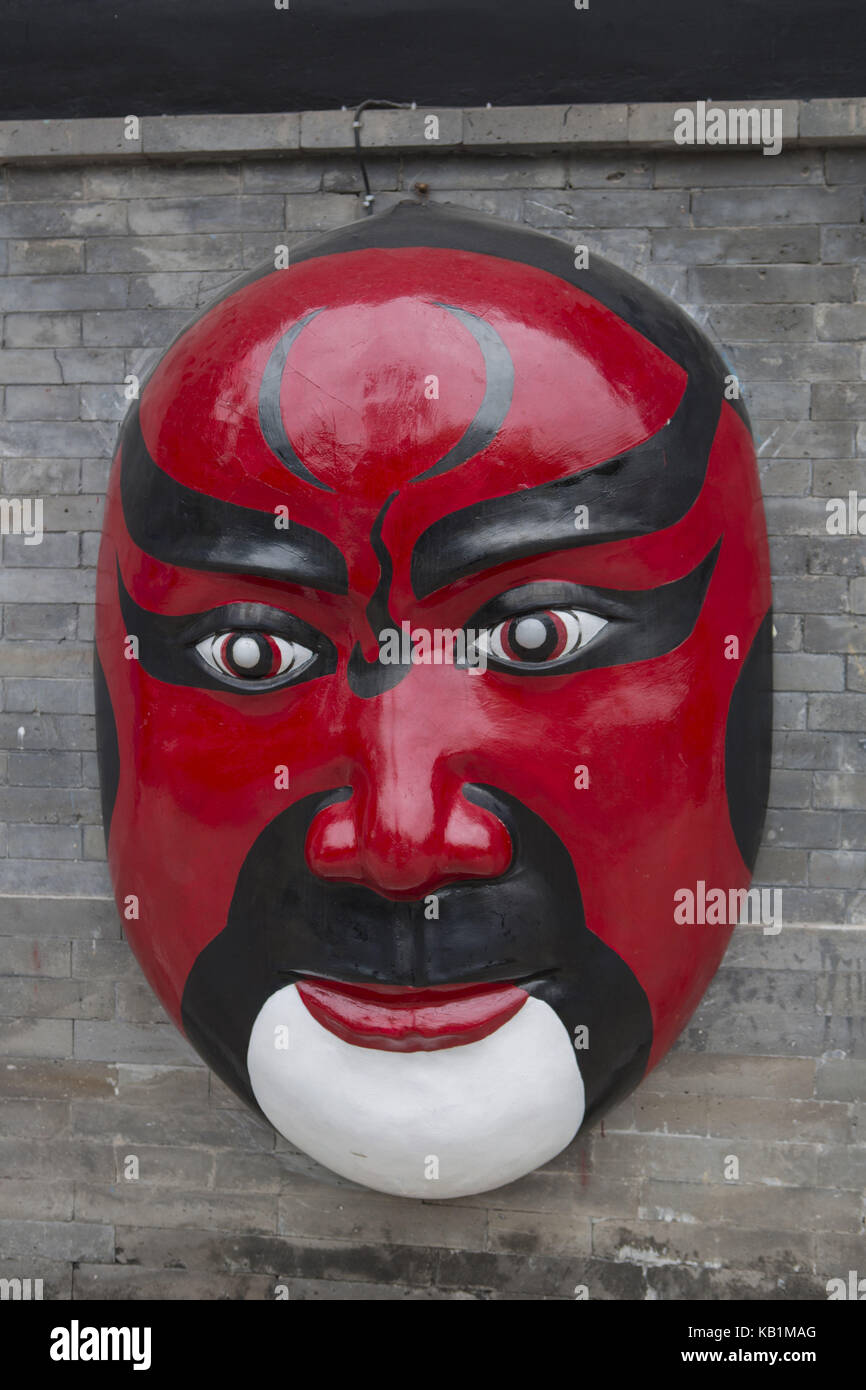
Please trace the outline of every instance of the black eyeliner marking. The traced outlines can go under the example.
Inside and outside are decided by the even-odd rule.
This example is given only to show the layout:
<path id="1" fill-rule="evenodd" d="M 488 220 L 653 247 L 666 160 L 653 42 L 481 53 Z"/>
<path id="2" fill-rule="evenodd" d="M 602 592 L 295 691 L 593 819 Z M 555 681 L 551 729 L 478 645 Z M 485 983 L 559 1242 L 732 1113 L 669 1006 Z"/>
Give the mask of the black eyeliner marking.
<path id="1" fill-rule="evenodd" d="M 337 668 L 337 651 L 330 639 L 291 614 L 264 605 L 250 604 L 229 604 L 191 615 L 161 615 L 139 607 L 126 589 L 117 565 L 118 598 L 127 634 L 138 637 L 138 657 L 144 670 L 156 679 L 171 684 L 248 695 L 264 694 L 335 672 Z M 269 630 L 310 647 L 316 658 L 295 672 L 290 671 L 266 681 L 254 682 L 217 673 L 204 660 L 191 644 L 211 634 L 236 628 Z"/>
<path id="2" fill-rule="evenodd" d="M 549 593 L 557 594 L 556 605 L 582 608 L 608 618 L 608 626 L 594 636 L 586 646 L 558 663 L 505 663 L 492 655 L 487 656 L 487 669 L 519 677 L 561 676 L 574 672 L 628 664 L 664 655 L 676 649 L 691 635 L 700 612 L 721 547 L 721 538 L 704 559 L 681 579 L 646 590 L 627 591 L 548 583 L 520 587 L 489 602 L 464 626 L 481 630 L 515 615 L 515 608 L 505 608 L 510 593 L 526 594 L 527 605 L 518 611 L 529 612 L 549 605 Z"/>
<path id="3" fill-rule="evenodd" d="M 690 378 L 674 416 L 656 435 L 623 454 L 571 476 L 468 506 L 441 518 L 422 533 L 415 545 L 411 565 L 412 588 L 420 599 L 467 575 L 537 553 L 593 545 L 646 535 L 673 525 L 685 515 L 701 491 L 721 408 L 721 392 L 714 392 L 704 364 Z M 577 532 L 574 526 L 574 506 L 588 506 L 589 528 Z"/>
<path id="4" fill-rule="evenodd" d="M 127 417 L 122 433 L 120 482 L 122 506 L 127 530 L 137 547 L 160 561 L 197 570 L 258 575 L 312 587 L 328 593 L 347 594 L 348 572 L 345 560 L 337 546 L 321 532 L 292 521 L 287 531 L 277 531 L 274 514 L 222 501 L 179 484 L 155 463 L 148 450 L 141 431 L 138 402 Z"/>

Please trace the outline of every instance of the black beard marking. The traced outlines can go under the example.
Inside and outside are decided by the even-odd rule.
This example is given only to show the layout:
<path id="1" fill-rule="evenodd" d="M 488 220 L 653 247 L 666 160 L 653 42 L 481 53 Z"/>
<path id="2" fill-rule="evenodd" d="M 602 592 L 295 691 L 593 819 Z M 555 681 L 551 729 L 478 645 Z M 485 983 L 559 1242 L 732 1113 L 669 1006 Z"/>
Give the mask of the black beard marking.
<path id="1" fill-rule="evenodd" d="M 259 836 L 240 871 L 226 927 L 199 955 L 187 979 L 182 1001 L 183 1028 L 212 1070 L 255 1107 L 246 1060 L 251 1029 L 263 1004 L 273 993 L 304 975 L 357 984 L 400 984 L 408 987 L 514 981 L 555 1010 L 572 1039 L 578 1026 L 588 1028 L 589 1046 L 576 1054 L 586 1091 L 586 1119 L 596 1118 L 630 1091 L 644 1073 L 652 1041 L 652 1016 L 646 994 L 624 961 L 587 928 L 574 866 L 566 847 L 548 824 L 511 795 L 491 786 L 464 784 L 463 795 L 503 821 L 515 850 L 507 872 L 495 879 L 461 880 L 438 889 L 439 921 L 425 920 L 423 899 L 397 902 L 358 884 L 324 881 L 310 871 L 303 848 L 313 817 L 326 806 L 351 798 L 351 788 L 342 788 L 304 798 L 279 815 Z"/>

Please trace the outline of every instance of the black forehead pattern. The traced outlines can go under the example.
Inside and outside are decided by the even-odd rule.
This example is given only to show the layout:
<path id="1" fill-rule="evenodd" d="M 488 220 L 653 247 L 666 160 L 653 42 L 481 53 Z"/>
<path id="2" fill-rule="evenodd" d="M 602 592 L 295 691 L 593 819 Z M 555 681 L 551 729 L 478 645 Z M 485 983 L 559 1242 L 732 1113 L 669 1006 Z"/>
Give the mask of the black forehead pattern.
<path id="1" fill-rule="evenodd" d="M 257 575 L 295 583 L 342 595 L 348 592 L 348 570 L 342 553 L 328 537 L 291 519 L 288 529 L 277 528 L 275 514 L 223 501 L 181 485 L 155 463 L 150 454 L 141 431 L 138 402 L 126 417 L 121 438 L 120 494 L 126 527 L 134 543 L 145 553 L 163 562 L 199 570 Z"/>
<path id="2" fill-rule="evenodd" d="M 454 446 L 440 459 L 412 480 L 416 481 L 440 475 L 458 466 L 479 453 L 494 439 L 510 408 L 513 393 L 514 369 L 510 355 L 498 334 L 483 318 L 455 306 L 437 304 L 460 322 L 476 341 L 484 361 L 486 378 L 484 395 L 475 416 Z M 321 308 L 305 314 L 281 337 L 269 356 L 259 389 L 258 410 L 260 429 L 271 451 L 295 477 L 324 491 L 334 492 L 333 488 L 319 480 L 299 457 L 287 434 L 282 417 L 280 398 L 283 376 L 291 349 L 305 327 L 322 312 Z"/>
<path id="3" fill-rule="evenodd" d="M 412 588 L 422 598 L 445 584 L 494 564 L 553 549 L 572 548 L 645 535 L 677 523 L 700 495 L 721 409 L 727 367 L 703 332 L 674 302 L 593 253 L 588 269 L 575 269 L 572 246 L 552 236 L 449 205 L 406 202 L 386 213 L 316 237 L 292 251 L 292 264 L 364 250 L 427 247 L 488 255 L 538 268 L 574 286 L 608 308 L 686 371 L 687 387 L 672 420 L 646 443 L 564 479 L 477 504 L 445 516 L 420 536 L 412 561 Z M 475 421 L 458 447 L 460 459 L 448 460 L 447 467 L 466 461 L 490 441 L 479 432 Z M 226 288 L 226 296 L 269 274 L 282 274 L 267 265 Z M 574 507 L 587 506 L 589 523 L 584 530 L 574 527 Z M 729 403 L 750 428 L 742 398 Z M 445 460 L 421 477 L 444 471 Z"/>
<path id="4" fill-rule="evenodd" d="M 670 299 L 593 252 L 587 269 L 575 269 L 572 245 L 554 236 L 449 204 L 427 204 L 405 201 L 386 212 L 320 235 L 291 250 L 292 266 L 323 257 L 366 250 L 426 247 L 486 255 L 534 267 L 564 280 L 607 307 L 692 375 L 701 361 L 710 362 L 719 390 L 729 370 L 703 331 Z M 270 274 L 284 274 L 269 262 L 227 286 L 214 304 Z M 749 427 L 748 412 L 741 398 L 729 402 Z"/>

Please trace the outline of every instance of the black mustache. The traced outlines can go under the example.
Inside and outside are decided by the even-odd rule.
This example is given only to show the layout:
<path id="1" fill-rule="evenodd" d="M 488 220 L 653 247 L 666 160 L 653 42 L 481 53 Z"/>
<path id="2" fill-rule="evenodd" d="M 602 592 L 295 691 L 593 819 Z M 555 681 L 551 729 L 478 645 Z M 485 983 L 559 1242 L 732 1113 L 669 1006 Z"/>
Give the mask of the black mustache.
<path id="1" fill-rule="evenodd" d="M 425 918 L 425 899 L 392 901 L 359 884 L 326 881 L 313 874 L 303 853 L 308 829 L 318 811 L 353 795 L 349 787 L 305 797 L 273 820 L 260 835 L 240 871 L 225 929 L 201 952 L 188 977 L 182 1000 L 183 1023 L 188 1036 L 219 1076 L 254 1104 L 245 1059 L 251 1028 L 262 1005 L 273 992 L 305 975 L 347 983 L 403 985 L 408 988 L 513 981 L 555 1009 L 572 1038 L 578 1025 L 588 1028 L 590 1046 L 576 1054 L 587 1091 L 587 1113 L 612 1104 L 641 1077 L 653 1036 L 647 996 L 624 961 L 587 928 L 577 876 L 569 852 L 550 826 L 520 801 L 494 786 L 465 784 L 462 795 L 495 815 L 507 828 L 515 851 L 508 869 L 499 877 L 450 883 L 437 890 L 439 919 Z"/>

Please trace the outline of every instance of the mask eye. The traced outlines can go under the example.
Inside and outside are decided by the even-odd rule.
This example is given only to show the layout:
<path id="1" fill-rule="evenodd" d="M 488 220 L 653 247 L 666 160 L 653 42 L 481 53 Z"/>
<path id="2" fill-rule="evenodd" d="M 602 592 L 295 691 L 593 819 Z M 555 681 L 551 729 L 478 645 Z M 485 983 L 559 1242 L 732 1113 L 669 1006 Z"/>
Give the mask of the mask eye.
<path id="1" fill-rule="evenodd" d="M 311 649 L 297 642 L 267 632 L 246 630 L 211 634 L 197 643 L 195 649 L 208 665 L 221 674 L 241 680 L 254 682 L 267 681 L 289 672 L 300 672 L 316 655 Z"/>
<path id="2" fill-rule="evenodd" d="M 607 620 L 587 611 L 574 608 L 543 608 L 508 618 L 481 634 L 478 643 L 493 660 L 509 665 L 559 666 L 584 647 L 607 626 Z"/>

